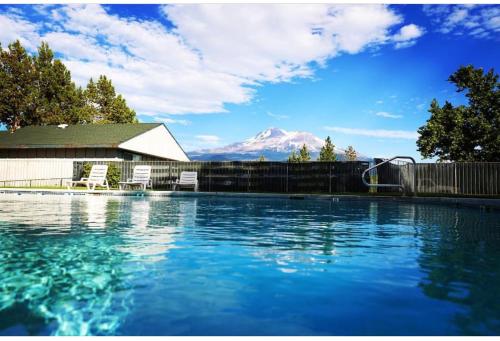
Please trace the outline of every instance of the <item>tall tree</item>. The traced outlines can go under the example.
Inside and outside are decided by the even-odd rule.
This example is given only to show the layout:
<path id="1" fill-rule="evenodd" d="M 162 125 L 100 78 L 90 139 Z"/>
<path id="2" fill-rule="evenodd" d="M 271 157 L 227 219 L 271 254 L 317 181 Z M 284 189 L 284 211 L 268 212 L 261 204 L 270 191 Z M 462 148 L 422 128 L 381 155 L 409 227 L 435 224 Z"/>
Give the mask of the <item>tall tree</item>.
<path id="1" fill-rule="evenodd" d="M 88 107 L 87 111 L 87 115 L 91 117 L 92 121 L 96 123 L 137 123 L 136 112 L 128 107 L 125 100 L 121 95 L 117 95 L 111 81 L 106 76 L 101 75 L 96 84 L 91 78 L 84 93 Z"/>
<path id="2" fill-rule="evenodd" d="M 432 102 L 429 111 L 431 115 L 424 126 L 420 127 L 418 131 L 420 135 L 417 142 L 418 149 L 424 158 L 437 157 L 441 161 L 500 161 L 500 90 L 499 75 L 492 69 L 485 73 L 482 68 L 476 69 L 471 65 L 465 67 L 461 67 L 447 79 L 456 85 L 458 92 L 464 92 L 468 100 L 468 105 L 454 106 L 448 101 L 441 107 L 435 98 Z"/>
<path id="3" fill-rule="evenodd" d="M 111 81 L 104 76 L 100 77 L 96 84 L 91 79 L 86 89 L 77 88 L 72 81 L 70 72 L 60 60 L 54 58 L 54 54 L 47 43 L 42 43 L 34 56 L 30 56 L 22 46 L 20 42 L 16 41 L 5 50 L 0 47 L 0 122 L 13 131 L 21 127 L 29 125 L 41 125 L 67 123 L 72 124 L 81 124 L 97 122 L 102 123 L 137 123 L 136 115 L 134 111 L 128 107 L 125 100 L 121 95 L 117 95 Z"/>
<path id="4" fill-rule="evenodd" d="M 39 124 L 82 123 L 80 120 L 75 118 L 82 109 L 84 104 L 81 90 L 77 89 L 75 85 L 72 81 L 70 72 L 60 60 L 54 59 L 54 55 L 47 43 L 43 42 L 38 49 L 38 55 L 34 57 L 34 63 L 37 76 L 35 84 L 35 95 L 36 101 L 34 104 L 36 108 L 34 115 L 32 124 Z"/>
<path id="5" fill-rule="evenodd" d="M 21 127 L 31 124 L 32 116 L 34 108 L 33 101 L 35 100 L 34 95 L 33 86 L 36 75 L 31 58 L 18 40 L 13 43 L 9 44 L 8 49 L 4 50 L 0 47 L 0 122 L 7 126 L 9 130 L 14 131 Z"/>
<path id="6" fill-rule="evenodd" d="M 288 158 L 288 162 L 299 162 L 299 157 L 296 152 L 297 151 L 293 150 L 292 151 L 289 156 Z"/>
<path id="7" fill-rule="evenodd" d="M 349 147 L 345 150 L 345 154 L 348 161 L 355 161 L 357 158 L 357 153 L 352 146 L 347 146 Z"/>
<path id="8" fill-rule="evenodd" d="M 310 161 L 311 160 L 311 156 L 309 151 L 306 145 L 304 143 L 303 145 L 299 152 L 299 160 L 302 162 Z"/>
<path id="9" fill-rule="evenodd" d="M 325 139 L 325 143 L 324 145 L 321 149 L 319 154 L 318 161 L 336 161 L 336 155 L 334 150 L 335 146 L 332 142 L 329 136 Z"/>

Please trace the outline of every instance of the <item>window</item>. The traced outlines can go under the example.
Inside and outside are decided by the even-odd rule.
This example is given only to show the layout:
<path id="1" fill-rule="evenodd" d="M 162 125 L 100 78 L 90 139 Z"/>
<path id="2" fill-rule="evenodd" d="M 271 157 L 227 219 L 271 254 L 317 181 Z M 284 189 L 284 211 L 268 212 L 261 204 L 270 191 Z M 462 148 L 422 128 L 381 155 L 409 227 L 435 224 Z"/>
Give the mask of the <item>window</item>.
<path id="1" fill-rule="evenodd" d="M 123 159 L 127 161 L 139 161 L 143 160 L 142 156 L 138 154 L 127 152 L 123 152 Z"/>
<path id="2" fill-rule="evenodd" d="M 123 153 L 123 159 L 127 161 L 132 161 L 133 159 L 133 155 L 132 153 L 124 152 Z"/>

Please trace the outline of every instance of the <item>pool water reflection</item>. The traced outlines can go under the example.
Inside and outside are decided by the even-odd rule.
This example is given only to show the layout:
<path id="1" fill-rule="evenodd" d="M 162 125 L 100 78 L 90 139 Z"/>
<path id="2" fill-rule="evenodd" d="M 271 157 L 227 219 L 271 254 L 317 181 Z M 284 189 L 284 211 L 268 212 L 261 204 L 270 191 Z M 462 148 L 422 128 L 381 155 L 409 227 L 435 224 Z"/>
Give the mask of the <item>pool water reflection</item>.
<path id="1" fill-rule="evenodd" d="M 364 335 L 439 335 L 500 334 L 500 213 L 475 209 L 391 202 L 295 200 L 208 197 L 192 198 L 132 198 L 128 197 L 24 195 L 3 194 L 0 198 L 0 335 Z"/>

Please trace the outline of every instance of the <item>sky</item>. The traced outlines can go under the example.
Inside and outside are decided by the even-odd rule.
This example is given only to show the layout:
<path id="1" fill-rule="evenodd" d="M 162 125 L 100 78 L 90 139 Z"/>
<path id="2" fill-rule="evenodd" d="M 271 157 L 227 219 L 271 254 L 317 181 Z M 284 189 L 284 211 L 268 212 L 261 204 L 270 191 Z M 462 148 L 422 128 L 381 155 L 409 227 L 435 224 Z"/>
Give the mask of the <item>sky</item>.
<path id="1" fill-rule="evenodd" d="M 360 154 L 376 157 L 408 155 L 421 159 L 416 146 L 417 130 L 429 117 L 428 108 L 434 97 L 442 104 L 446 99 L 457 105 L 467 102 L 446 79 L 463 64 L 500 71 L 500 5 L 342 5 L 338 4 L 294 5 L 279 4 L 111 5 L 79 5 L 0 5 L 0 41 L 3 47 L 17 39 L 32 53 L 45 40 L 70 70 L 75 83 L 84 87 L 89 79 L 104 74 L 111 78 L 116 89 L 136 112 L 141 122 L 164 122 L 186 151 L 220 146 L 246 139 L 269 127 L 277 127 L 293 131 L 308 131 L 321 138 L 330 136 L 336 146 L 344 148 L 351 144 Z"/>

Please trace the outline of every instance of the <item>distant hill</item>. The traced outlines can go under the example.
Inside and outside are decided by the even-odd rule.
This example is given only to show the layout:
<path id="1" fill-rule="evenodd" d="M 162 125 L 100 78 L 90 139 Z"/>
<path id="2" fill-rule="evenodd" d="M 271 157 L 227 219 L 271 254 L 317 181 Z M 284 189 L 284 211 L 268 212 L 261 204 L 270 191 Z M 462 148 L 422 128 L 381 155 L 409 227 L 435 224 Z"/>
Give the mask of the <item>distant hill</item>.
<path id="1" fill-rule="evenodd" d="M 194 161 L 245 161 L 256 160 L 262 155 L 269 161 L 286 161 L 291 151 L 300 149 L 305 142 L 311 153 L 313 161 L 318 157 L 320 149 L 324 145 L 324 141 L 311 133 L 298 131 L 288 131 L 278 128 L 269 128 L 246 140 L 221 147 L 188 152 L 190 159 Z M 335 148 L 338 160 L 345 160 L 345 154 L 343 149 Z M 360 155 L 359 160 L 368 160 L 368 158 Z"/>

